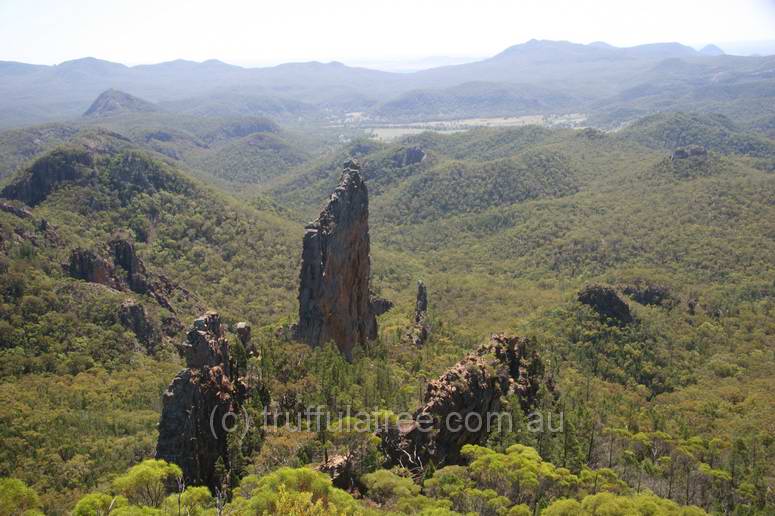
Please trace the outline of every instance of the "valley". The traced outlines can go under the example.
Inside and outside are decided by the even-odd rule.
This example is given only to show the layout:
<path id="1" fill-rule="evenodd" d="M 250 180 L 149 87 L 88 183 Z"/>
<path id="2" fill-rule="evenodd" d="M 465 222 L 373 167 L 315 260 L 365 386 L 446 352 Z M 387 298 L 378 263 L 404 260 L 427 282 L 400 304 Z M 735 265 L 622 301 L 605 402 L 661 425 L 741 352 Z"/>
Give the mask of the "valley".
<path id="1" fill-rule="evenodd" d="M 417 122 L 404 125 L 393 125 L 369 127 L 366 132 L 378 139 L 388 141 L 412 134 L 420 134 L 427 131 L 449 134 L 474 128 L 487 127 L 518 127 L 530 125 L 538 125 L 552 127 L 578 127 L 586 118 L 580 114 L 570 114 L 546 118 L 542 115 L 529 115 L 518 117 L 480 118 L 452 120 Z"/>

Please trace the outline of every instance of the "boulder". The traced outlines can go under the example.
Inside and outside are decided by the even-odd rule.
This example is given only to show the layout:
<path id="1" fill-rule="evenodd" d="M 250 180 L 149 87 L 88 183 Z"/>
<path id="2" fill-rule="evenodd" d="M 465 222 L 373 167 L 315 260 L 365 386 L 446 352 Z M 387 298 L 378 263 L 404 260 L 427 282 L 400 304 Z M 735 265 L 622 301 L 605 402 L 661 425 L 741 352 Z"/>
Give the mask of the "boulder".
<path id="1" fill-rule="evenodd" d="M 373 313 L 377 316 L 382 315 L 392 309 L 395 304 L 391 301 L 381 297 L 372 295 L 370 301 Z"/>
<path id="2" fill-rule="evenodd" d="M 357 161 L 351 160 L 345 163 L 340 182 L 318 220 L 307 226 L 303 240 L 299 295 L 299 321 L 295 337 L 315 347 L 332 340 L 346 359 L 351 362 L 354 347 L 377 337 L 377 322 L 370 298 L 370 247 L 368 217 L 368 194 Z"/>

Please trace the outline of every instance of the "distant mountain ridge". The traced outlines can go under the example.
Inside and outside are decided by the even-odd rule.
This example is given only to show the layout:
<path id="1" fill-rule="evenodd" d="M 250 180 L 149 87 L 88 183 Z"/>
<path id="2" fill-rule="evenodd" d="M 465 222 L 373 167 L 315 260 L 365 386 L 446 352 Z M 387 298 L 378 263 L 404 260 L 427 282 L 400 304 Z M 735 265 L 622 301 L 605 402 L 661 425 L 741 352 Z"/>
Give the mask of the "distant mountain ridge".
<path id="1" fill-rule="evenodd" d="M 98 94 L 112 88 L 127 92 L 176 112 L 212 116 L 234 115 L 271 116 L 290 121 L 330 122 L 342 119 L 348 112 L 364 112 L 383 121 L 406 115 L 385 110 L 384 106 L 414 90 L 434 90 L 433 97 L 449 97 L 445 90 L 476 82 L 485 90 L 471 92 L 472 106 L 447 110 L 445 100 L 438 111 L 423 109 L 416 118 L 426 120 L 465 113 L 475 115 L 482 98 L 489 96 L 493 88 L 508 92 L 523 84 L 534 103 L 506 102 L 484 105 L 488 117 L 543 113 L 555 108 L 557 95 L 570 99 L 575 112 L 588 112 L 600 123 L 614 124 L 653 113 L 655 109 L 734 110 L 749 116 L 775 115 L 765 99 L 774 91 L 775 58 L 730 56 L 713 45 L 699 51 L 679 43 L 659 43 L 620 48 L 599 41 L 586 45 L 563 41 L 529 40 L 483 60 L 404 73 L 395 73 L 349 66 L 339 62 L 299 62 L 261 68 L 244 68 L 213 59 L 202 62 L 178 60 L 163 63 L 129 66 L 89 57 L 65 62 L 53 67 L 0 61 L 0 128 L 66 120 L 82 114 Z M 745 106 L 710 106 L 705 100 L 723 87 L 728 103 L 734 103 L 739 86 L 757 99 L 745 101 Z M 660 85 L 647 99 L 629 99 L 624 107 L 620 95 L 626 91 L 644 91 L 644 85 Z M 683 67 L 681 75 L 666 77 L 659 65 L 669 60 Z"/>

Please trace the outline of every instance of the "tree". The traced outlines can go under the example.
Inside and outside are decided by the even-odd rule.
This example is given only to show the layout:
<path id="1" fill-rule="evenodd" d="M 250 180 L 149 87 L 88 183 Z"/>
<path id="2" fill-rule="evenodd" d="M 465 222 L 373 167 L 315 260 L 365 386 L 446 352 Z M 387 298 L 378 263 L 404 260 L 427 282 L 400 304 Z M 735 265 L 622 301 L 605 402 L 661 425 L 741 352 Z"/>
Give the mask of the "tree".
<path id="1" fill-rule="evenodd" d="M 3 515 L 14 516 L 25 516 L 42 515 L 43 513 L 39 511 L 40 505 L 39 499 L 37 493 L 20 480 L 12 478 L 0 478 L 0 509 Z"/>
<path id="2" fill-rule="evenodd" d="M 295 495 L 302 493 L 309 493 L 309 500 L 313 505 L 320 502 L 324 509 L 334 514 L 355 514 L 360 506 L 356 500 L 345 491 L 333 487 L 331 480 L 326 474 L 307 468 L 293 468 L 283 467 L 271 473 L 259 478 L 251 475 L 244 478 L 235 498 L 225 509 L 224 514 L 245 514 L 244 510 L 251 514 L 278 514 L 278 504 L 285 503 L 297 504 L 301 498 Z M 293 500 L 288 498 L 282 499 L 280 495 L 281 488 L 285 490 Z M 252 490 L 248 494 L 246 486 L 251 486 Z"/>
<path id="3" fill-rule="evenodd" d="M 402 498 L 413 496 L 419 494 L 421 488 L 410 478 L 402 477 L 388 470 L 381 469 L 371 473 L 364 475 L 361 479 L 367 488 L 368 497 L 380 504 L 392 502 Z"/>
<path id="4" fill-rule="evenodd" d="M 148 459 L 133 467 L 125 474 L 115 479 L 113 485 L 116 490 L 128 498 L 130 502 L 141 505 L 153 507 L 160 506 L 166 494 L 166 485 L 168 481 L 182 476 L 182 471 L 177 465 L 168 463 L 163 460 Z"/>
<path id="5" fill-rule="evenodd" d="M 73 510 L 72 516 L 106 516 L 110 514 L 114 514 L 114 510 L 128 506 L 128 502 L 126 498 L 122 496 L 114 496 L 102 493 L 91 493 L 80 499 Z"/>
<path id="6" fill-rule="evenodd" d="M 172 494 L 165 499 L 162 507 L 164 513 L 176 516 L 202 516 L 206 509 L 210 509 L 214 506 L 215 500 L 208 488 L 201 486 L 195 487 L 188 487 L 180 495 L 176 494 Z"/>

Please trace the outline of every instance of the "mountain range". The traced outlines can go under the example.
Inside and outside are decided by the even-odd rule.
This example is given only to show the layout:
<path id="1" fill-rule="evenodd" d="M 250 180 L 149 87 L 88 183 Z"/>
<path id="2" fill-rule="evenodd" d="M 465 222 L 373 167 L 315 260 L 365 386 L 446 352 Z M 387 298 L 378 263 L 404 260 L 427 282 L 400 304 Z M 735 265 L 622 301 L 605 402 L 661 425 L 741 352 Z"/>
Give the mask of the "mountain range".
<path id="1" fill-rule="evenodd" d="M 93 58 L 76 59 L 52 67 L 0 61 L 0 124 L 5 127 L 60 120 L 80 115 L 102 91 L 114 88 L 157 104 L 162 109 L 178 113 L 218 116 L 229 114 L 274 116 L 289 122 L 302 120 L 324 122 L 336 121 L 349 112 L 363 112 L 380 121 L 441 119 L 475 115 L 483 105 L 495 116 L 568 112 L 569 101 L 597 125 L 612 125 L 663 109 L 715 110 L 729 114 L 744 112 L 747 123 L 773 116 L 770 107 L 775 73 L 775 57 L 749 57 L 724 55 L 717 48 L 707 47 L 699 51 L 674 42 L 619 48 L 603 43 L 584 45 L 561 41 L 530 40 L 484 60 L 405 73 L 393 73 L 347 66 L 337 62 L 290 63 L 266 68 L 243 68 L 215 60 L 196 62 L 180 60 L 151 65 L 126 66 Z M 509 91 L 514 101 L 493 102 L 493 91 Z M 422 111 L 414 113 L 405 106 L 412 102 L 425 105 Z"/>

